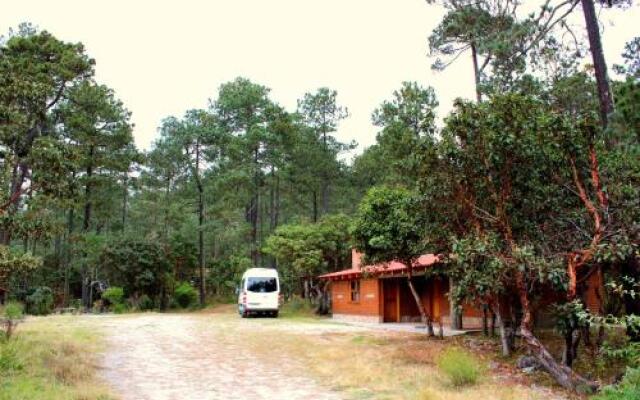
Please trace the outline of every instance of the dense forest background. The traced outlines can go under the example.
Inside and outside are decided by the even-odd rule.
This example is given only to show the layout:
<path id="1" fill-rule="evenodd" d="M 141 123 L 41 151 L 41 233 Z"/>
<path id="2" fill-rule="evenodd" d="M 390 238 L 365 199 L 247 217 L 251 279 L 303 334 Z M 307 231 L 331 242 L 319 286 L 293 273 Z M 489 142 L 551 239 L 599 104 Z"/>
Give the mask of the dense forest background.
<path id="1" fill-rule="evenodd" d="M 424 44 L 439 71 L 461 57 L 472 57 L 477 96 L 473 101 L 458 99 L 443 122 L 436 120 L 437 94 L 424 82 L 402 82 L 371 114 L 378 131 L 376 143 L 351 159 L 356 143 L 342 143 L 335 132 L 349 113 L 336 91 L 326 87 L 300 96 L 296 109 L 285 109 L 271 99 L 269 88 L 241 77 L 221 85 L 207 103 L 163 120 L 151 150 L 141 151 L 134 146 L 130 113 L 112 90 L 94 80 L 94 62 L 80 43 L 66 43 L 26 23 L 0 40 L 0 294 L 25 302 L 36 313 L 46 298 L 48 306 L 91 308 L 109 286 L 118 286 L 134 308 L 172 307 L 177 288 L 196 287 L 202 306 L 209 299 L 232 296 L 240 274 L 252 265 L 279 268 L 285 295 L 324 296 L 324 287 L 313 277 L 348 266 L 352 242 L 372 260 L 411 260 L 424 251 L 442 254 L 457 287 L 452 294 L 459 301 L 473 301 L 498 316 L 505 354 L 513 347 L 507 327 L 519 331 L 545 368 L 566 388 L 595 385 L 570 369 L 580 331 L 588 344 L 589 326 L 599 326 L 598 347 L 607 323 L 626 327 L 629 340 L 637 338 L 640 225 L 640 37 L 628 42 L 622 64 L 609 71 L 603 52 L 594 0 L 544 1 L 533 13 L 521 11 L 517 0 L 482 1 L 427 1 L 445 6 L 446 15 Z M 550 287 L 563 295 L 554 308 L 566 345 L 564 367 L 558 364 L 534 335 L 532 317 L 541 295 Z M 586 314 L 580 285 L 590 274 L 602 276 L 600 320 Z M 602 9 L 629 7 L 629 1 L 606 1 Z M 514 302 L 520 305 L 509 322 L 502 308 Z M 568 18 L 581 14 L 584 23 L 577 26 Z"/>

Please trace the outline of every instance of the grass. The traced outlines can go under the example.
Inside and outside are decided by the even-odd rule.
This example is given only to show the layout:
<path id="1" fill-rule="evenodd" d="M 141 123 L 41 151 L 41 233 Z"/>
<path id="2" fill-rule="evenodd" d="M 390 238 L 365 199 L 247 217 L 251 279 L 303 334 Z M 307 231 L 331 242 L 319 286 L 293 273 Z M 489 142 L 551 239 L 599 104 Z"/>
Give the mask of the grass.
<path id="1" fill-rule="evenodd" d="M 517 382 L 494 379 L 490 371 L 479 366 L 485 362 L 472 353 L 464 353 L 464 360 L 474 364 L 476 386 L 453 387 L 449 376 L 438 367 L 438 362 L 451 346 L 458 346 L 452 341 L 427 339 L 421 336 L 364 332 L 328 332 L 319 334 L 303 333 L 298 334 L 278 332 L 277 325 L 270 325 L 276 330 L 265 330 L 243 333 L 243 343 L 251 348 L 256 357 L 288 364 L 293 370 L 302 369 L 316 377 L 319 382 L 339 392 L 348 399 L 386 399 L 457 400 L 490 399 L 505 400 L 528 399 L 548 399 L 548 392 L 533 390 Z M 286 324 L 299 322 L 285 318 L 282 322 Z"/>
<path id="2" fill-rule="evenodd" d="M 88 327 L 80 324 L 71 316 L 55 316 L 57 317 L 34 318 L 27 323 L 20 324 L 11 340 L 0 340 L 0 400 L 25 400 L 29 399 L 50 400 L 105 400 L 114 398 L 97 378 L 95 373 L 97 368 L 96 355 L 101 349 L 101 337 Z"/>
<path id="3" fill-rule="evenodd" d="M 452 386 L 457 387 L 472 385 L 476 384 L 481 374 L 481 367 L 477 359 L 467 352 L 455 347 L 451 347 L 442 353 L 438 361 L 438 366 L 441 372 L 447 376 Z"/>

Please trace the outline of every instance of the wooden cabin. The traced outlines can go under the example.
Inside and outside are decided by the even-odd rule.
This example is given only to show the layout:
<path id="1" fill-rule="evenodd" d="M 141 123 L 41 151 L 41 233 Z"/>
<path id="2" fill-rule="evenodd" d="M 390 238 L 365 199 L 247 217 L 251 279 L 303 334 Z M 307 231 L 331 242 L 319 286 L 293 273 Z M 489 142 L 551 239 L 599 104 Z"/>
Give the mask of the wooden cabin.
<path id="1" fill-rule="evenodd" d="M 361 266 L 362 255 L 353 249 L 351 268 L 323 275 L 318 278 L 330 281 L 333 318 L 380 323 L 417 322 L 421 320 L 417 306 L 409 288 L 407 278 L 408 268 L 403 264 L 395 261 L 381 264 Z M 432 254 L 425 254 L 418 258 L 412 268 L 413 282 L 427 313 L 436 323 L 440 322 L 445 326 L 451 326 L 452 307 L 448 294 L 450 285 L 449 279 L 443 276 L 427 273 L 428 269 L 438 264 L 439 258 Z M 469 306 L 463 306 L 462 324 L 465 329 L 479 329 L 482 325 L 482 311 Z"/>

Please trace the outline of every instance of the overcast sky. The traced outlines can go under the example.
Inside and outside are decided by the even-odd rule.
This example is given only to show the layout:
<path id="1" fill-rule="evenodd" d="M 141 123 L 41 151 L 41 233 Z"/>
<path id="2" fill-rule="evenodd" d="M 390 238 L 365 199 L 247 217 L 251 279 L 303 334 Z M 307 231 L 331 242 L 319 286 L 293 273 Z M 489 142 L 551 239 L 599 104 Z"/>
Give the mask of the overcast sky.
<path id="1" fill-rule="evenodd" d="M 201 1 L 193 0 L 166 1 L 120 0 L 99 1 L 45 0 L 5 0 L 0 13 L 0 32 L 4 33 L 21 22 L 29 21 L 64 40 L 84 43 L 88 52 L 96 61 L 96 80 L 113 88 L 133 114 L 135 141 L 140 148 L 148 148 L 157 135 L 157 127 L 163 118 L 170 115 L 181 116 L 187 109 L 207 107 L 209 98 L 215 98 L 219 85 L 241 75 L 272 89 L 271 98 L 290 110 L 295 110 L 297 98 L 324 85 L 337 90 L 339 102 L 349 108 L 351 116 L 341 124 L 338 135 L 341 141 L 355 140 L 360 144 L 358 152 L 375 141 L 376 128 L 370 122 L 370 113 L 406 79 L 434 87 L 441 105 L 440 114 L 446 113 L 455 97 L 473 97 L 473 78 L 470 57 L 463 57 L 444 72 L 432 72 L 427 54 L 427 37 L 443 16 L 443 10 L 426 4 L 425 0 L 254 0 Z M 608 63 L 618 62 L 625 42 L 640 33 L 640 5 L 636 3 L 632 8 L 622 13 L 606 10 L 603 14 L 603 40 Z"/>

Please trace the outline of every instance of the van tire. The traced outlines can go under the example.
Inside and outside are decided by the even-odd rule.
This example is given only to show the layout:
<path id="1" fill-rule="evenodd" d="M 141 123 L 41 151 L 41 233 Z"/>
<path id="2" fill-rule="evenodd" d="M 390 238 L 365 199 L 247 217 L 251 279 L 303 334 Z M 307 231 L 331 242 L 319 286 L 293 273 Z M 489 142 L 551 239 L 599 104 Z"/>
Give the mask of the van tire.
<path id="1" fill-rule="evenodd" d="M 278 311 L 274 311 L 271 313 L 271 317 L 274 318 L 278 318 L 279 313 Z"/>

